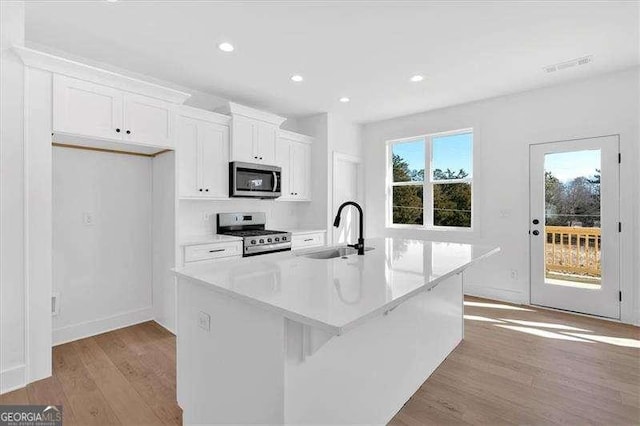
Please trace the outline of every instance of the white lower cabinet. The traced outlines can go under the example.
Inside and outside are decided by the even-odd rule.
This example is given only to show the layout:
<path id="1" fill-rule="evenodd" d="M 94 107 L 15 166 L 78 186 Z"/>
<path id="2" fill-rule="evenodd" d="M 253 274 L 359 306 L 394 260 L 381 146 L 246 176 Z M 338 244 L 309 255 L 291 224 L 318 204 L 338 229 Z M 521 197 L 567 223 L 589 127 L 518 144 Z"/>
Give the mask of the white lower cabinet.
<path id="1" fill-rule="evenodd" d="M 312 232 L 292 232 L 292 250 L 295 250 L 305 248 L 318 247 L 326 245 L 326 231 L 314 231 Z"/>
<path id="2" fill-rule="evenodd" d="M 276 149 L 276 162 L 282 169 L 281 197 L 278 199 L 285 201 L 311 201 L 311 145 L 313 138 L 303 135 L 287 131 L 281 130 Z"/>
<path id="3" fill-rule="evenodd" d="M 241 240 L 237 241 L 208 243 L 184 246 L 184 263 L 187 263 L 231 257 L 241 257 L 243 250 L 243 244 Z"/>
<path id="4" fill-rule="evenodd" d="M 207 113 L 203 111 L 193 111 L 189 113 L 191 109 L 184 108 L 178 115 L 177 123 L 178 186 L 179 198 L 194 198 L 215 199 L 228 198 L 229 160 L 229 134 L 228 117 L 213 113 Z"/>

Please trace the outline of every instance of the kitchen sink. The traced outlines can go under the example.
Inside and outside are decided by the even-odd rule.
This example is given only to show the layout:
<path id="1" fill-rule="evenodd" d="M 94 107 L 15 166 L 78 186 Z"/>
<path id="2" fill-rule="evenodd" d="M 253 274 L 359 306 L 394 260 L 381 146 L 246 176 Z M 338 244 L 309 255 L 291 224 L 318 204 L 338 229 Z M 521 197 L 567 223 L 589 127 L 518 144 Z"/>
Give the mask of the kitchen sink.
<path id="1" fill-rule="evenodd" d="M 298 254 L 298 256 L 306 257 L 313 259 L 329 259 L 348 256 L 357 254 L 357 249 L 350 247 L 333 247 L 323 250 Z M 373 250 L 373 247 L 365 247 L 365 252 L 368 251 Z"/>

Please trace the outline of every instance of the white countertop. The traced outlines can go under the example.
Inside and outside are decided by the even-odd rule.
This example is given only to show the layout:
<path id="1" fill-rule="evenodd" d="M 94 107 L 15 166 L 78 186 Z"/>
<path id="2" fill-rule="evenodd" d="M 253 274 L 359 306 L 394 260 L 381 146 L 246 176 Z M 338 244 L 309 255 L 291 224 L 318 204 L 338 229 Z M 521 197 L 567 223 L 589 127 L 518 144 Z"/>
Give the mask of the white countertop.
<path id="1" fill-rule="evenodd" d="M 180 245 L 185 246 L 202 244 L 215 243 L 219 243 L 235 241 L 242 241 L 242 238 L 240 237 L 218 234 L 210 234 L 206 235 L 197 235 L 187 236 L 180 239 Z"/>
<path id="2" fill-rule="evenodd" d="M 470 265 L 499 251 L 498 247 L 392 238 L 366 239 L 366 247 L 375 247 L 363 256 L 351 255 L 347 259 L 337 258 L 324 260 L 302 257 L 299 252 L 283 252 L 244 258 L 233 258 L 212 263 L 194 264 L 175 269 L 177 276 L 191 279 L 216 291 L 279 313 L 292 320 L 323 329 L 333 334 L 340 334 L 362 321 L 385 312 L 414 296 L 433 287 L 443 280 L 463 270 Z M 323 247 L 303 251 L 310 252 L 327 249 Z"/>

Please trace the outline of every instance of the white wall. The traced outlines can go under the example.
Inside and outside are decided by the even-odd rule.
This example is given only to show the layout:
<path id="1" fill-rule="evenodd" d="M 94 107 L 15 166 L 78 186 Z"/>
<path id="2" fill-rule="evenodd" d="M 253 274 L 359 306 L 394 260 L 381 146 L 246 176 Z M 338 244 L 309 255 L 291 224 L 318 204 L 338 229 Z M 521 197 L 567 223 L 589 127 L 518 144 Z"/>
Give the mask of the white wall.
<path id="1" fill-rule="evenodd" d="M 360 126 L 349 121 L 333 113 L 324 113 L 295 119 L 295 131 L 311 136 L 315 138 L 312 149 L 312 168 L 311 173 L 313 201 L 305 206 L 301 211 L 300 224 L 305 225 L 320 226 L 328 230 L 327 238 L 330 245 L 333 238 L 332 226 L 334 214 L 333 203 L 333 158 L 335 152 L 357 157 L 362 157 L 362 142 L 360 136 Z M 346 218 L 341 227 L 353 222 Z M 346 212 L 345 217 L 354 214 Z"/>
<path id="2" fill-rule="evenodd" d="M 357 210 L 353 207 L 346 208 L 342 213 L 341 223 L 338 228 L 331 227 L 340 203 L 338 190 L 337 197 L 334 197 L 334 187 L 345 189 L 344 193 L 351 193 L 350 201 L 360 202 L 361 206 L 364 202 L 363 167 L 362 162 L 359 166 L 343 168 L 343 170 L 334 170 L 336 154 L 344 154 L 355 159 L 362 159 L 362 141 L 360 133 L 360 126 L 334 113 L 329 113 L 329 119 L 328 160 L 327 164 L 328 204 L 329 208 L 327 220 L 327 225 L 329 232 L 330 243 L 337 244 L 349 243 L 354 244 L 357 240 L 359 226 Z M 334 183 L 334 177 L 338 177 L 344 181 Z M 342 162 L 343 167 L 348 164 Z"/>
<path id="3" fill-rule="evenodd" d="M 151 318 L 152 292 L 152 158 L 65 148 L 53 148 L 53 292 L 59 292 L 60 312 L 53 320 L 54 345 Z M 93 224 L 85 224 L 84 213 L 93 215 Z"/>
<path id="4" fill-rule="evenodd" d="M 23 385 L 26 379 L 25 323 L 24 202 L 24 154 L 23 147 L 24 135 L 23 131 L 24 121 L 24 68 L 21 60 L 9 50 L 12 45 L 22 45 L 24 41 L 24 4 L 17 2 L 0 2 L 1 57 L 0 80 L 1 121 L 0 130 L 0 296 L 0 393 Z"/>
<path id="5" fill-rule="evenodd" d="M 467 277 L 466 291 L 474 294 L 521 302 L 529 301 L 528 218 L 528 144 L 619 133 L 623 160 L 621 167 L 621 218 L 624 229 L 622 237 L 622 318 L 628 322 L 633 321 L 639 299 L 637 259 L 639 254 L 637 173 L 638 167 L 638 106 L 639 72 L 637 68 L 586 80 L 398 118 L 364 125 L 363 132 L 366 180 L 367 235 L 388 235 L 496 244 L 502 247 L 502 254 L 493 257 L 472 270 Z M 474 179 L 476 228 L 473 232 L 409 231 L 385 228 L 385 140 L 463 128 L 474 128 Z M 511 279 L 511 270 L 517 271 L 517 279 Z"/>
<path id="6" fill-rule="evenodd" d="M 193 200 L 179 200 L 178 226 L 180 237 L 187 237 L 215 233 L 216 223 L 216 213 L 227 212 L 266 212 L 266 225 L 268 229 L 276 229 L 297 228 L 304 224 L 300 223 L 301 212 L 307 203 L 289 202 L 270 200 L 237 198 L 228 200 L 215 201 Z M 209 220 L 204 219 L 205 214 L 209 214 Z"/>
<path id="7" fill-rule="evenodd" d="M 312 201 L 303 205 L 300 212 L 300 225 L 314 227 L 327 228 L 327 210 L 329 193 L 327 184 L 328 180 L 327 169 L 328 171 L 328 159 L 329 119 L 328 114 L 324 113 L 297 119 L 298 132 L 314 137 L 311 152 L 311 185 Z"/>

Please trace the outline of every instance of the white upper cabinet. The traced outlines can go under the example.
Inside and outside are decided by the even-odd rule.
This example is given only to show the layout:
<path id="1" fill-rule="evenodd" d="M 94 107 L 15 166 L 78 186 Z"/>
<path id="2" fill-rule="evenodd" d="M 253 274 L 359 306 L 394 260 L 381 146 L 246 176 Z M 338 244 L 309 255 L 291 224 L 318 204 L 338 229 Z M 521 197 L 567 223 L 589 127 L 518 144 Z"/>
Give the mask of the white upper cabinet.
<path id="1" fill-rule="evenodd" d="M 259 162 L 271 165 L 275 164 L 275 157 L 276 143 L 279 131 L 279 125 L 259 121 L 256 123 L 257 135 L 255 139 L 257 159 Z"/>
<path id="2" fill-rule="evenodd" d="M 288 131 L 281 130 L 277 145 L 276 153 L 277 155 L 276 164 L 282 168 L 281 200 L 300 201 L 311 201 L 311 149 L 313 138 L 303 135 Z"/>
<path id="3" fill-rule="evenodd" d="M 176 119 L 176 131 L 178 166 L 178 184 L 179 198 L 206 198 L 215 199 L 228 198 L 229 142 L 229 117 L 218 114 L 186 107 L 181 107 Z"/>
<path id="4" fill-rule="evenodd" d="M 123 131 L 123 92 L 112 88 L 54 74 L 53 97 L 53 132 L 59 132 L 112 139 L 122 139 Z"/>
<path id="5" fill-rule="evenodd" d="M 170 104 L 160 100 L 77 79 L 55 74 L 53 86 L 53 131 L 84 137 L 125 141 L 130 144 L 137 144 L 168 148 L 173 148 L 172 115 Z"/>
<path id="6" fill-rule="evenodd" d="M 124 98 L 124 140 L 147 144 L 161 146 L 173 146 L 172 131 L 172 113 L 168 104 L 160 100 L 143 96 L 125 93 Z"/>
<path id="7" fill-rule="evenodd" d="M 291 141 L 281 134 L 276 145 L 276 165 L 281 167 L 281 196 L 277 199 L 282 200 L 289 200 L 293 199 L 293 191 L 290 184 L 291 180 L 290 174 L 291 170 Z"/>
<path id="8" fill-rule="evenodd" d="M 261 111 L 233 103 L 230 103 L 220 111 L 231 115 L 231 161 L 238 161 L 252 163 L 258 163 L 272 165 L 276 165 L 276 148 L 279 132 L 279 126 L 284 122 L 285 118 Z"/>
<path id="9" fill-rule="evenodd" d="M 311 144 L 300 142 L 291 142 L 291 186 L 295 199 L 306 200 L 310 200 L 310 188 L 311 184 L 310 179 L 311 155 Z"/>

